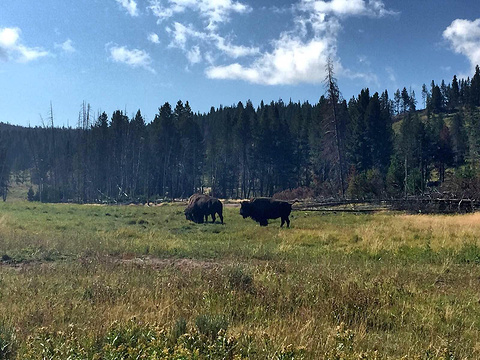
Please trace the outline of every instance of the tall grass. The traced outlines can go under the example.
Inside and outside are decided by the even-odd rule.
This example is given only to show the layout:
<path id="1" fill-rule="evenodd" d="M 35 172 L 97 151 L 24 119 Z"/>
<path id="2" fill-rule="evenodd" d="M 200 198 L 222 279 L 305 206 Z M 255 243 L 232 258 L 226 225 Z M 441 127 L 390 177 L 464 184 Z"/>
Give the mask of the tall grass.
<path id="1" fill-rule="evenodd" d="M 247 359 L 480 359 L 480 309 L 479 302 L 480 256 L 478 215 L 446 216 L 413 216 L 385 213 L 373 215 L 329 214 L 295 211 L 290 229 L 281 229 L 277 220 L 265 228 L 237 215 L 238 209 L 225 208 L 225 224 L 193 224 L 185 221 L 182 206 L 144 207 L 121 207 L 37 204 L 17 202 L 0 205 L 0 336 L 0 359 L 118 359 L 122 358 L 175 359 L 208 358 Z"/>

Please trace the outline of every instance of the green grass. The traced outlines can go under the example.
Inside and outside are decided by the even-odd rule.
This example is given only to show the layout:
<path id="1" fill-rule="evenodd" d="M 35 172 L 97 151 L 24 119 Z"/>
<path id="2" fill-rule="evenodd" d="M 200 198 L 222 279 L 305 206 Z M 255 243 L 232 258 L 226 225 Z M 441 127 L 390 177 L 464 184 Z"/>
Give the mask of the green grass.
<path id="1" fill-rule="evenodd" d="M 0 359 L 360 359 L 471 359 L 480 357 L 480 267 L 480 215 L 434 216 L 381 213 L 373 215 L 338 214 L 314 212 L 293 212 L 291 228 L 280 228 L 280 220 L 273 220 L 267 228 L 238 215 L 238 208 L 225 208 L 225 224 L 195 224 L 185 221 L 181 205 L 166 205 L 161 207 L 72 205 L 7 202 L 0 206 Z"/>

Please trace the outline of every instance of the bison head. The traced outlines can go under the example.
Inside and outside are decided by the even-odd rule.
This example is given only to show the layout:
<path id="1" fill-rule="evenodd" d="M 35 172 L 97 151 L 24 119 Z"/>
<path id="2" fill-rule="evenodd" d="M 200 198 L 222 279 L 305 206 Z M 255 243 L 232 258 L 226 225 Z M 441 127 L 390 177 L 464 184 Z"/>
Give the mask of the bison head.
<path id="1" fill-rule="evenodd" d="M 251 205 L 250 201 L 244 201 L 241 203 L 240 214 L 241 215 L 242 215 L 244 219 L 250 216 L 251 214 Z"/>
<path id="2" fill-rule="evenodd" d="M 194 221 L 193 215 L 193 211 L 192 208 L 186 208 L 184 212 L 185 214 L 186 220 Z"/>

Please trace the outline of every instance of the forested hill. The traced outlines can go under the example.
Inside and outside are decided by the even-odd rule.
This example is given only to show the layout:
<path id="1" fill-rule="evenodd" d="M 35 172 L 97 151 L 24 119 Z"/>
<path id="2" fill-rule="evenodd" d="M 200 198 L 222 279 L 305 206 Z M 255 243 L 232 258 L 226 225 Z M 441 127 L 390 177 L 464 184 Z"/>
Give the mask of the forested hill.
<path id="1" fill-rule="evenodd" d="M 31 128 L 0 124 L 0 185 L 5 199 L 10 184 L 32 180 L 32 188 L 28 198 L 42 201 L 111 202 L 143 201 L 165 198 L 187 197 L 197 191 L 206 191 L 223 198 L 246 198 L 254 196 L 270 196 L 282 191 L 288 196 L 312 195 L 325 197 L 380 198 L 419 194 L 429 190 L 428 185 L 434 185 L 457 196 L 471 196 L 479 190 L 480 131 L 480 71 L 478 65 L 472 80 L 455 78 L 449 83 L 424 85 L 421 97 L 422 111 L 418 111 L 416 95 L 406 89 L 397 90 L 391 98 L 387 92 L 371 94 L 368 88 L 348 101 L 343 99 L 333 77 L 327 77 L 327 91 L 316 104 L 277 101 L 255 107 L 249 102 L 210 110 L 207 114 L 194 114 L 188 102 L 178 101 L 175 105 L 163 104 L 152 122 L 146 125 L 140 110 L 131 119 L 119 109 L 110 115 L 103 113 L 94 115 L 87 104 L 83 104 L 77 128 L 56 128 L 52 122 L 42 127 Z"/>

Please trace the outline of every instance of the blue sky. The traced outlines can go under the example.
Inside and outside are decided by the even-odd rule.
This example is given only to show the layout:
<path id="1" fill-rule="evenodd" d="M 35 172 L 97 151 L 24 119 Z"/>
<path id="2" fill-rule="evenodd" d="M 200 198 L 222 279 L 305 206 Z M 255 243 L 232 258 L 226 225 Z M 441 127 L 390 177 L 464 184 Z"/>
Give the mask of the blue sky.
<path id="1" fill-rule="evenodd" d="M 53 106 L 55 125 L 75 127 L 82 101 L 90 102 L 94 115 L 105 110 L 110 116 L 115 109 L 126 110 L 130 117 L 140 108 L 147 121 L 151 121 L 161 105 L 167 101 L 174 105 L 178 100 L 189 101 L 194 112 L 208 112 L 211 106 L 230 105 L 250 99 L 256 107 L 261 100 L 308 101 L 315 103 L 324 92 L 323 81 L 325 63 L 328 57 L 333 59 L 340 89 L 345 99 L 357 95 L 363 87 L 369 87 L 371 92 L 387 90 L 392 94 L 398 88 L 412 88 L 421 104 L 421 84 L 444 79 L 449 83 L 454 76 L 472 76 L 475 64 L 480 63 L 480 1 L 428 0 L 289 0 L 81 0 L 71 1 L 49 0 L 0 0 L 0 121 L 23 125 L 39 126 L 49 115 L 50 101 Z"/>

